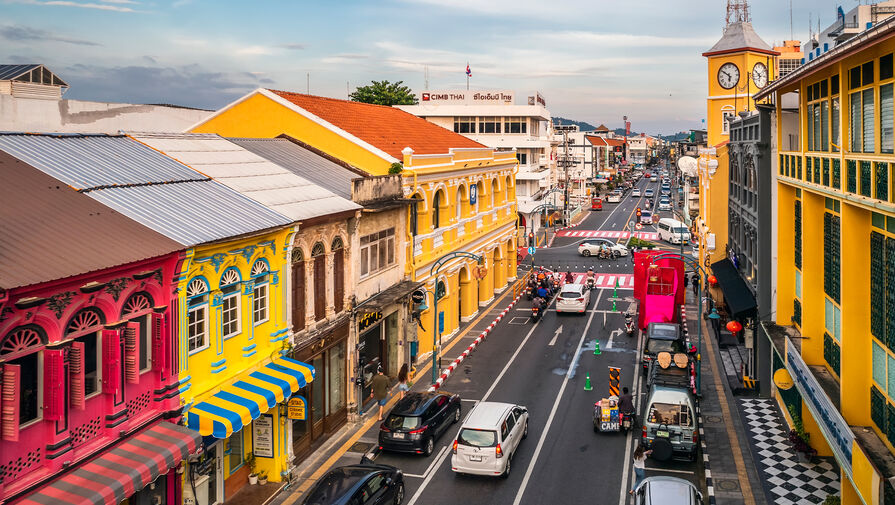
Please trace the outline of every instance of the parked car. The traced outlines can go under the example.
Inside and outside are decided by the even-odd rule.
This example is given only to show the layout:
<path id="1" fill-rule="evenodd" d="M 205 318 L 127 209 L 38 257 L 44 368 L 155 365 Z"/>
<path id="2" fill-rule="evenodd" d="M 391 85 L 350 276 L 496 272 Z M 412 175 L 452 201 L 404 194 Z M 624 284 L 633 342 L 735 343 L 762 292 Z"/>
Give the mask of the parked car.
<path id="1" fill-rule="evenodd" d="M 404 498 L 404 490 L 403 475 L 400 469 L 388 465 L 374 464 L 340 466 L 331 470 L 318 480 L 308 493 L 302 503 L 304 505 L 353 505 L 357 504 L 386 505 L 400 505 Z"/>
<path id="2" fill-rule="evenodd" d="M 652 198 L 654 195 L 654 191 L 651 189 L 646 189 L 644 192 L 644 196 L 648 198 Z"/>
<path id="3" fill-rule="evenodd" d="M 595 239 L 588 239 L 581 242 L 578 247 L 578 253 L 585 257 L 595 255 L 597 255 L 600 249 L 604 246 L 609 248 L 615 257 L 628 256 L 628 250 L 624 245 L 616 243 L 608 239 L 603 239 L 597 238 Z"/>
<path id="4" fill-rule="evenodd" d="M 451 467 L 455 474 L 498 475 L 506 478 L 510 473 L 512 459 L 521 442 L 528 434 L 529 413 L 526 407 L 507 403 L 491 402 L 479 402 L 470 412 L 459 431 L 452 448 Z"/>
<path id="5" fill-rule="evenodd" d="M 394 406 L 380 426 L 378 441 L 381 450 L 431 455 L 434 450 L 435 441 L 450 425 L 459 421 L 461 417 L 461 403 L 459 395 L 441 391 L 437 392 L 410 392 Z"/>
<path id="6" fill-rule="evenodd" d="M 672 323 L 666 323 L 654 322 L 648 324 L 646 333 L 647 337 L 643 348 L 641 357 L 642 367 L 644 372 L 648 371 L 649 363 L 653 361 L 659 352 L 664 352 L 679 353 L 685 351 L 684 345 L 681 339 L 679 325 Z"/>
<path id="7" fill-rule="evenodd" d="M 684 353 L 671 353 L 661 352 L 656 360 L 651 362 L 647 383 L 647 399 L 642 420 L 641 443 L 653 450 L 652 458 L 661 461 L 666 461 L 680 455 L 690 461 L 696 461 L 699 446 L 698 433 L 698 420 L 695 415 L 694 370 L 691 359 Z"/>
<path id="8" fill-rule="evenodd" d="M 556 309 L 557 313 L 565 312 L 582 313 L 586 312 L 590 296 L 590 292 L 584 284 L 568 283 L 563 285 L 556 300 Z"/>
<path id="9" fill-rule="evenodd" d="M 635 505 L 699 505 L 703 503 L 703 496 L 694 484 L 686 480 L 674 477 L 662 476 L 655 476 L 644 479 L 641 483 L 633 492 Z"/>
<path id="10" fill-rule="evenodd" d="M 632 192 L 632 197 L 639 197 L 641 196 L 641 192 L 640 188 L 634 188 Z"/>

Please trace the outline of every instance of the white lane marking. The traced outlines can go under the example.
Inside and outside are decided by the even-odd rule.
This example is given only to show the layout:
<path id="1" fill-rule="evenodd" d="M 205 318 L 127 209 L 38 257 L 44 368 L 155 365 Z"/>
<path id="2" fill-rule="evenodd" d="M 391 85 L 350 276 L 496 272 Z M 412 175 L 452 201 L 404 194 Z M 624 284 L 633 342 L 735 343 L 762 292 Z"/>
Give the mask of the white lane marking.
<path id="1" fill-rule="evenodd" d="M 558 335 L 562 333 L 563 326 L 561 324 L 556 330 L 554 335 L 553 337 L 548 344 L 548 346 L 553 346 L 556 342 Z"/>
<path id="2" fill-rule="evenodd" d="M 434 466 L 437 462 L 440 457 L 448 450 L 448 446 L 443 446 L 431 464 L 427 468 L 423 475 L 413 474 L 403 474 L 408 477 L 420 478 L 424 478 L 430 474 L 433 470 Z"/>
<path id="3" fill-rule="evenodd" d="M 563 395 L 573 370 L 577 367 L 578 360 L 581 354 L 581 349 L 583 345 L 595 313 L 592 312 L 579 340 L 578 346 L 575 352 L 575 358 L 570 365 L 557 395 L 546 424 L 537 445 L 534 453 L 526 471 L 525 475 L 514 500 L 513 505 L 519 505 L 526 489 L 543 446 Z M 599 303 L 599 296 L 596 302 Z"/>
<path id="4" fill-rule="evenodd" d="M 613 275 L 609 277 L 607 286 L 610 287 L 614 287 L 615 283 L 616 276 Z"/>
<path id="5" fill-rule="evenodd" d="M 623 471 L 620 488 L 619 505 L 627 505 L 629 472 L 631 466 L 630 461 L 633 443 L 633 434 L 634 430 L 630 430 L 627 434 L 626 439 L 626 448 L 622 466 L 623 466 Z M 632 390 L 634 391 L 634 404 L 635 412 L 639 412 L 640 399 L 641 395 L 641 380 L 640 363 L 635 360 L 634 367 L 634 378 Z M 640 334 L 638 339 L 637 352 L 636 356 L 640 356 L 645 337 L 644 332 L 639 332 Z"/>
<path id="6" fill-rule="evenodd" d="M 605 348 L 607 349 L 611 349 L 613 345 L 613 341 L 616 334 L 621 334 L 622 330 L 620 329 L 616 329 L 611 332 L 609 339 Z"/>
<path id="7" fill-rule="evenodd" d="M 473 399 L 461 399 L 461 401 L 469 402 L 478 403 L 479 400 Z"/>

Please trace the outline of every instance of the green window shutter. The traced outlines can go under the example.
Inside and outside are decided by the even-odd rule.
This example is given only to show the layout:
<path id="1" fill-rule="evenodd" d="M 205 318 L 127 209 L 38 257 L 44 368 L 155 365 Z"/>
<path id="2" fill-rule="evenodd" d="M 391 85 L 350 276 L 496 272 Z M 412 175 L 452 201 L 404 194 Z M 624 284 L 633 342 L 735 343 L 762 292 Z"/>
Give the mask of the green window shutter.
<path id="1" fill-rule="evenodd" d="M 801 203 L 800 199 L 795 201 L 794 218 L 794 250 L 795 266 L 801 270 L 802 265 L 802 236 Z"/>
<path id="2" fill-rule="evenodd" d="M 887 433 L 887 416 L 886 399 L 882 392 L 874 386 L 871 386 L 871 419 L 883 433 Z"/>
<path id="3" fill-rule="evenodd" d="M 860 194 L 867 197 L 872 197 L 872 176 L 871 161 L 860 161 Z"/>
<path id="4" fill-rule="evenodd" d="M 830 161 L 827 157 L 822 160 L 822 185 L 830 187 Z"/>
<path id="5" fill-rule="evenodd" d="M 840 374 L 840 346 L 832 336 L 826 332 L 824 334 L 824 358 L 830 367 L 836 374 L 838 377 Z"/>
<path id="6" fill-rule="evenodd" d="M 871 334 L 881 341 L 886 341 L 886 307 L 885 284 L 886 274 L 884 257 L 885 253 L 885 238 L 880 232 L 870 232 L 870 284 Z"/>
<path id="7" fill-rule="evenodd" d="M 779 154 L 779 174 L 782 175 L 788 175 L 788 173 L 785 173 L 785 156 L 781 154 L 780 156 Z"/>
<path id="8" fill-rule="evenodd" d="M 832 159 L 832 187 L 835 189 L 841 189 L 840 178 L 840 159 Z"/>
<path id="9" fill-rule="evenodd" d="M 887 438 L 889 442 L 895 444 L 895 406 L 887 403 L 887 425 L 888 429 L 887 434 Z"/>
<path id="10" fill-rule="evenodd" d="M 801 326 L 801 304 L 798 299 L 794 299 L 793 304 L 793 320 L 797 325 Z"/>
<path id="11" fill-rule="evenodd" d="M 882 162 L 875 163 L 876 169 L 876 198 L 884 201 L 888 201 L 888 163 Z"/>
<path id="12" fill-rule="evenodd" d="M 846 160 L 847 166 L 847 191 L 851 193 L 857 193 L 857 162 L 854 160 Z"/>
<path id="13" fill-rule="evenodd" d="M 821 184 L 821 163 L 820 158 L 814 158 L 813 171 L 814 173 L 813 182 L 817 184 Z"/>
<path id="14" fill-rule="evenodd" d="M 800 155 L 797 159 L 797 177 L 798 179 L 802 179 L 802 158 Z"/>
<path id="15" fill-rule="evenodd" d="M 886 318 L 885 331 L 886 335 L 884 341 L 887 347 L 895 352 L 895 321 L 890 322 L 888 317 L 895 317 L 895 239 L 886 237 L 885 264 L 885 296 Z M 890 313 L 889 309 L 894 309 Z"/>

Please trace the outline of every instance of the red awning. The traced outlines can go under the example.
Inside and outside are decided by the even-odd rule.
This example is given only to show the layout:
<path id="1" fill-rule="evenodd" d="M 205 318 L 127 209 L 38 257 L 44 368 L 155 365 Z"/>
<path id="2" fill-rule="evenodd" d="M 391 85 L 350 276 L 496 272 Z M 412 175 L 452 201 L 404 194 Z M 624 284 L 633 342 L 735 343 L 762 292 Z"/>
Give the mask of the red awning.
<path id="1" fill-rule="evenodd" d="M 175 467 L 191 453 L 195 452 L 201 442 L 201 435 L 196 431 L 165 421 L 160 421 L 149 428 L 127 439 L 112 449 L 78 467 L 15 503 L 19 505 L 117 505 Z"/>

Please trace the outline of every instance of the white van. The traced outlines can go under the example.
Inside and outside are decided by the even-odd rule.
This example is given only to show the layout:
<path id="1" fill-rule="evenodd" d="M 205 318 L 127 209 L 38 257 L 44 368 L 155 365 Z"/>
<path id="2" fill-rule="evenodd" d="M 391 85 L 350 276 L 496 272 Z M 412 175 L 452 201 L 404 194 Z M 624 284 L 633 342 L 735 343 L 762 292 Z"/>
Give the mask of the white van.
<path id="1" fill-rule="evenodd" d="M 529 415 L 527 408 L 523 406 L 496 402 L 479 402 L 469 413 L 453 443 L 451 462 L 452 469 L 456 474 L 495 475 L 506 477 L 510 474 L 511 461 L 522 439 L 527 438 Z"/>
<path id="2" fill-rule="evenodd" d="M 677 220 L 670 218 L 662 218 L 657 225 L 658 232 L 661 239 L 674 244 L 687 244 L 690 240 L 690 236 L 689 231 L 685 224 Z"/>

